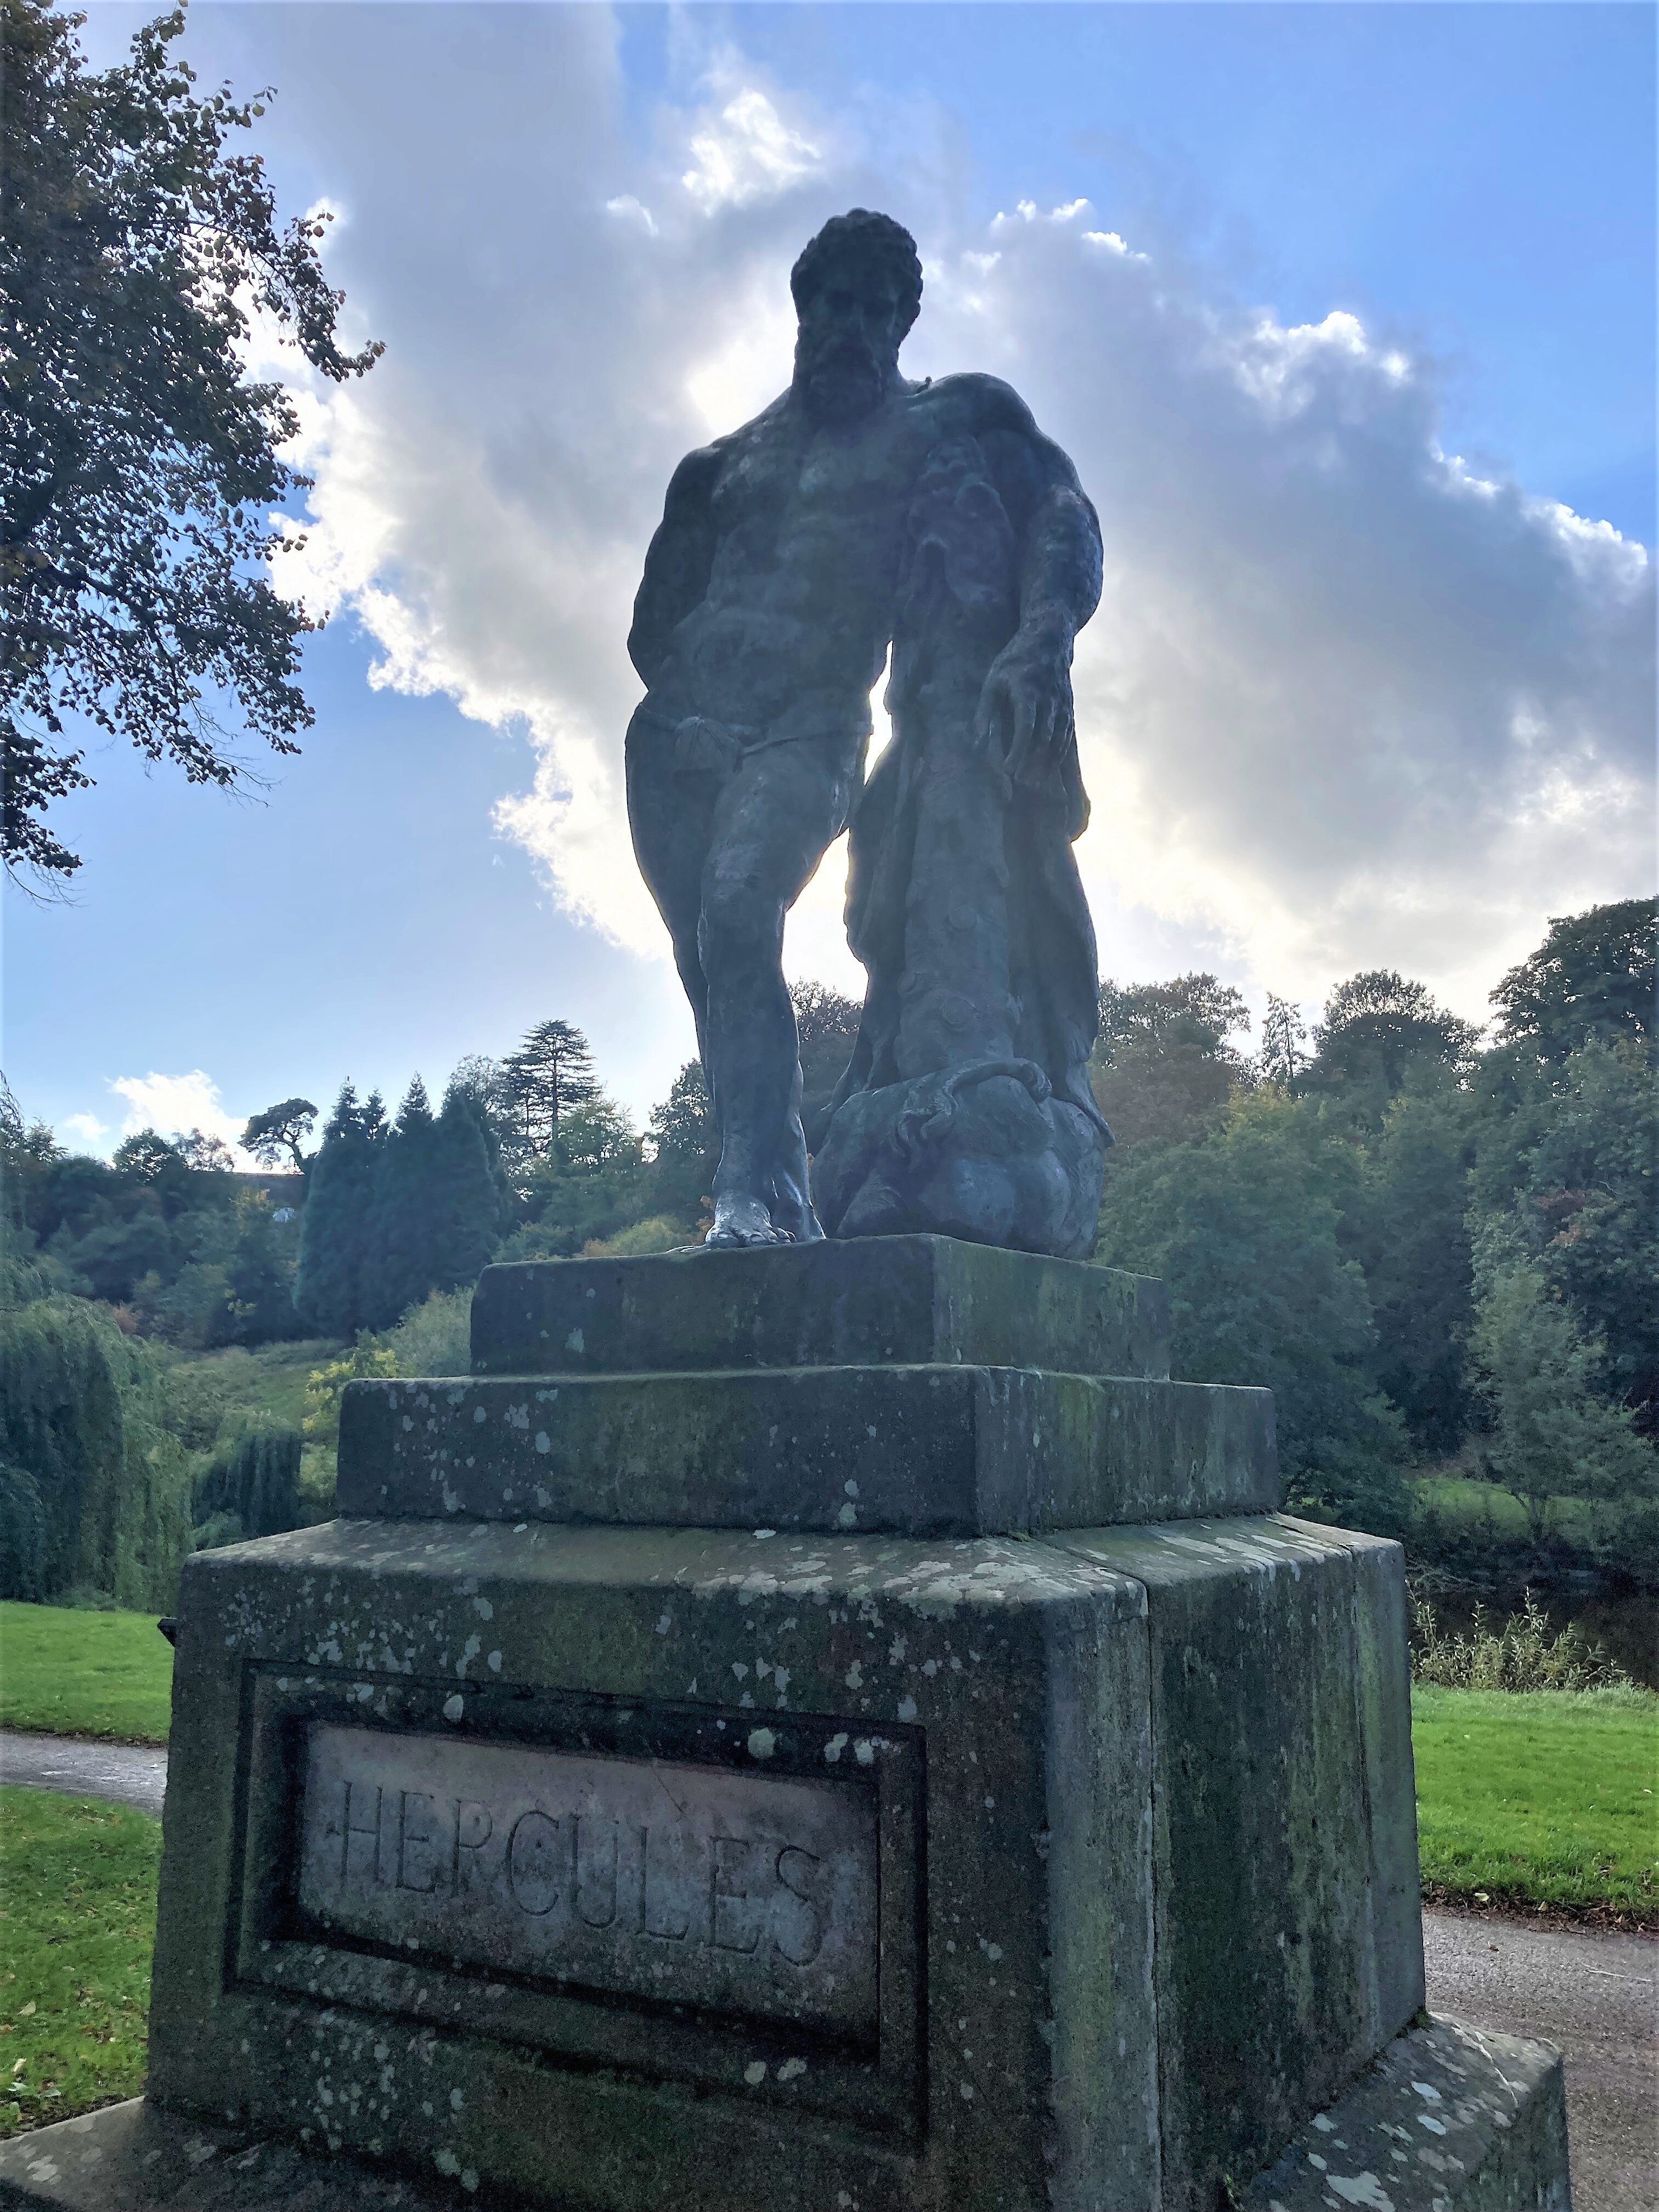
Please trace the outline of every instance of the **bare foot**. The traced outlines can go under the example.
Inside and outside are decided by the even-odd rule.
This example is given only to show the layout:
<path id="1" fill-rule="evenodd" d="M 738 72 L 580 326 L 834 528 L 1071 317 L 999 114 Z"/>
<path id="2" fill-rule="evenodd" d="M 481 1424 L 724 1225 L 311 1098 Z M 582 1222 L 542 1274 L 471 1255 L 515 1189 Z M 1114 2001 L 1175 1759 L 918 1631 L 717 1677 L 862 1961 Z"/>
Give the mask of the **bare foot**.
<path id="1" fill-rule="evenodd" d="M 705 1249 L 737 1249 L 793 1243 L 790 1231 L 775 1225 L 766 1205 L 750 1194 L 716 1197 L 714 1224 L 706 1237 Z"/>

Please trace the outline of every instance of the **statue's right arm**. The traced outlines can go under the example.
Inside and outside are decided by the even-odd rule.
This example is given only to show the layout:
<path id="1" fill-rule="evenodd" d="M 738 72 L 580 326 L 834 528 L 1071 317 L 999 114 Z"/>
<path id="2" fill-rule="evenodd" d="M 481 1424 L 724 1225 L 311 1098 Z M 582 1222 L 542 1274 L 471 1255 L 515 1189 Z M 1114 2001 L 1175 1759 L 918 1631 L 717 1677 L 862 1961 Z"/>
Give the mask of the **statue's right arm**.
<path id="1" fill-rule="evenodd" d="M 678 465 L 668 488 L 663 518 L 648 547 L 628 643 L 630 659 L 648 689 L 654 686 L 664 665 L 670 640 L 675 629 L 707 594 L 715 546 L 711 497 L 721 457 L 717 447 L 693 451 Z"/>

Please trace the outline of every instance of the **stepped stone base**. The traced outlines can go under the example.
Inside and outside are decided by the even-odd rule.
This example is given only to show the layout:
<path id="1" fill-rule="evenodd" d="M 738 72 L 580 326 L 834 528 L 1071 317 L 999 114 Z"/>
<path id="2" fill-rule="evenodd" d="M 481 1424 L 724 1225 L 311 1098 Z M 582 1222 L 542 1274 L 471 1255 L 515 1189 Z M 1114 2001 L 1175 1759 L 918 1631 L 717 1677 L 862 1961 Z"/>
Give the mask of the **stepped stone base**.
<path id="1" fill-rule="evenodd" d="M 1367 2074 L 1424 2001 L 1401 1549 L 1279 1515 L 1269 1395 L 1170 1381 L 1166 1304 L 1157 1285 L 1075 1264 L 910 1237 L 844 1245 L 487 1270 L 474 1304 L 473 1376 L 347 1389 L 336 1522 L 191 1558 L 182 1584 L 151 2024 L 150 2091 L 165 2111 L 257 2138 L 226 2170 L 255 2176 L 269 2136 L 390 2166 L 485 2205 L 629 2212 L 1212 2212 L 1293 2146 L 1376 2115 L 1439 2194 L 1369 2196 L 1379 2165 L 1332 2172 L 1328 2202 L 1455 2208 L 1476 2170 L 1554 2187 L 1549 2130 L 1502 2133 L 1470 2045 L 1425 2055 L 1471 2087 L 1449 2151 L 1409 2105 L 1440 2077 Z M 327 2171 L 290 2159 L 261 2203 L 425 2200 L 292 2197 Z M 39 2190 L 52 2178 L 18 2146 L 0 2169 Z"/>
<path id="2" fill-rule="evenodd" d="M 1328 2212 L 1328 2208 L 1370 2207 L 1373 2212 L 1571 2212 L 1565 2081 L 1560 2056 L 1548 2045 L 1480 2029 L 1450 2017 L 1425 2016 L 1425 2023 L 1396 2039 L 1336 2105 L 1316 2117 L 1279 2160 L 1237 2199 L 1241 2212 Z"/>
<path id="3" fill-rule="evenodd" d="M 956 1364 L 1167 1378 L 1170 1370 L 1170 1307 L 1163 1284 L 1117 1271 L 931 1236 L 915 1235 L 757 1249 L 644 1255 L 624 1260 L 520 1263 L 486 1269 L 471 1308 L 473 1374 L 599 1374 L 826 1365 Z"/>
<path id="4" fill-rule="evenodd" d="M 337 1497 L 343 1514 L 425 1518 L 791 1529 L 958 1536 L 1270 1510 L 1279 1502 L 1271 1393 L 1262 1389 L 939 1364 L 621 1376 L 357 1382 L 348 1387 L 342 1413 Z"/>
<path id="5" fill-rule="evenodd" d="M 1339 2101 L 1320 2114 L 1278 2162 L 1233 2199 L 1244 2212 L 1338 2212 L 1356 2205 L 1380 2212 L 1571 2212 L 1561 2061 L 1549 2047 L 1475 2029 L 1449 2018 L 1433 2018 L 1397 2039 Z M 0 2212 L 337 2212 L 345 2205 L 356 2212 L 501 2212 L 508 2199 L 480 2188 L 477 2176 L 411 2179 L 328 2151 L 201 2123 L 136 2100 L 0 2144 Z M 817 2212 L 819 2194 L 778 2197 L 773 2212 Z"/>

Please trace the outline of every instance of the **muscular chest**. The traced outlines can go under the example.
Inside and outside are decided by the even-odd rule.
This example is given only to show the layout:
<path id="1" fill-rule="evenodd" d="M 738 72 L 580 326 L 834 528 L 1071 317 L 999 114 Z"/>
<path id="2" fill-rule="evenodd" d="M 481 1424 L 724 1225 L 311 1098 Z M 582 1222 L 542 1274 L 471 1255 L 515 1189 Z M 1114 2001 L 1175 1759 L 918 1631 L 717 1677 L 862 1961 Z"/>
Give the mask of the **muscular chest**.
<path id="1" fill-rule="evenodd" d="M 854 436 L 805 435 L 789 428 L 772 429 L 732 459 L 722 473 L 711 502 L 717 540 L 716 569 L 735 576 L 768 570 L 820 584 L 834 573 L 858 574 L 875 583 L 890 571 L 916 465 L 903 423 L 884 420 Z"/>

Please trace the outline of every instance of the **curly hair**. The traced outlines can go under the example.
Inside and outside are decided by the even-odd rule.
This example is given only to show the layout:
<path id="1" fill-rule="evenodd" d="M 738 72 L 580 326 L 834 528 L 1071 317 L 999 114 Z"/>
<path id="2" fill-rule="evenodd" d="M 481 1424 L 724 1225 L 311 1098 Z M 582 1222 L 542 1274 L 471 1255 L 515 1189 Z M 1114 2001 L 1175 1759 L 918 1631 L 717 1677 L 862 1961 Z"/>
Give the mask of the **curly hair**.
<path id="1" fill-rule="evenodd" d="M 857 207 L 845 214 L 830 219 L 803 250 L 792 269 L 790 284 L 797 311 L 800 312 L 823 283 L 831 266 L 845 259 L 887 268 L 896 279 L 901 304 L 901 337 L 908 331 L 919 312 L 923 287 L 921 267 L 913 236 L 890 216 Z"/>

